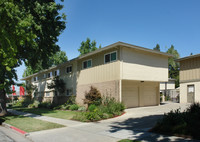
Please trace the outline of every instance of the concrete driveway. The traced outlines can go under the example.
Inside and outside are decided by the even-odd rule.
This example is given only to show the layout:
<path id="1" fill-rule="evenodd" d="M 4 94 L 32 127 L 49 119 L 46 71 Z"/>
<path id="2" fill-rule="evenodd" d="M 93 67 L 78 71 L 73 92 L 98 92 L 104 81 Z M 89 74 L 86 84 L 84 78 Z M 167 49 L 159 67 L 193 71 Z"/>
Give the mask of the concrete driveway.
<path id="1" fill-rule="evenodd" d="M 134 108 L 130 109 L 126 109 L 126 113 L 122 116 L 111 119 L 104 120 L 99 122 L 89 123 L 80 123 L 76 125 L 63 128 L 56 129 L 44 131 L 30 133 L 30 137 L 33 141 L 38 142 L 42 142 L 46 141 L 51 142 L 57 141 L 58 142 L 75 142 L 73 141 L 82 142 L 115 142 L 122 139 L 139 139 L 145 141 L 191 141 L 189 140 L 185 140 L 181 138 L 175 137 L 170 137 L 156 134 L 147 132 L 149 129 L 153 127 L 158 119 L 162 118 L 163 114 L 168 112 L 173 109 L 179 109 L 184 110 L 189 104 L 168 103 L 158 106 L 146 107 Z"/>

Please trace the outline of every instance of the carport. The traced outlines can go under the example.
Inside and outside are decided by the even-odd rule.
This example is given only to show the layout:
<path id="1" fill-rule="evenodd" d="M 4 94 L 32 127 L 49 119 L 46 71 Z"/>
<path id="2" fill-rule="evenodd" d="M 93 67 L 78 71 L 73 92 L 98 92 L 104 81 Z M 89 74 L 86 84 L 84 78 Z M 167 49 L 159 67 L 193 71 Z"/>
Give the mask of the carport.
<path id="1" fill-rule="evenodd" d="M 152 82 L 146 81 L 148 82 L 142 81 L 122 80 L 122 101 L 128 109 L 129 108 L 143 106 L 152 106 L 159 105 L 160 101 L 159 88 L 159 82 Z"/>

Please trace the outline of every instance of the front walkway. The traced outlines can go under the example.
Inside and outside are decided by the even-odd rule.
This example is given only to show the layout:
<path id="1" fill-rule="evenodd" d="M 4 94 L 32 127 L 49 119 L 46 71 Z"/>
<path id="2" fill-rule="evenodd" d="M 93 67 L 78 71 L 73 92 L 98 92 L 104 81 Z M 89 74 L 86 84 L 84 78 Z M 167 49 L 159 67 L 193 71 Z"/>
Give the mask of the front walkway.
<path id="1" fill-rule="evenodd" d="M 155 125 L 156 121 L 160 118 L 162 118 L 163 114 L 168 112 L 172 109 L 176 109 L 180 108 L 182 110 L 186 109 L 189 104 L 168 103 L 159 106 L 145 107 L 135 108 L 129 109 L 125 109 L 126 113 L 122 116 L 111 119 L 103 120 L 99 122 L 84 123 L 70 120 L 66 120 L 44 116 L 41 116 L 28 113 L 23 113 L 16 111 L 8 110 L 18 114 L 48 121 L 61 124 L 68 127 L 35 132 L 31 132 L 29 137 L 35 142 L 46 142 L 44 141 L 53 142 L 55 141 L 60 142 L 72 142 L 76 141 L 81 142 L 114 142 L 118 141 L 122 139 L 136 139 L 146 141 L 191 141 L 193 140 L 188 140 L 178 137 L 161 135 L 148 132 L 149 129 Z"/>

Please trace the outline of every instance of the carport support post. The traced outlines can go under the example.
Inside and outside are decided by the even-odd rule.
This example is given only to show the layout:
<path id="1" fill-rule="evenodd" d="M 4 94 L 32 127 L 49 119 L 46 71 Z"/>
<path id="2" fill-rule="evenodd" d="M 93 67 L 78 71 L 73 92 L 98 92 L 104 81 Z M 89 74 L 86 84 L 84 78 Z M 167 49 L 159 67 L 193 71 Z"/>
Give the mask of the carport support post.
<path id="1" fill-rule="evenodd" d="M 122 80 L 120 78 L 119 83 L 119 102 L 122 102 Z"/>

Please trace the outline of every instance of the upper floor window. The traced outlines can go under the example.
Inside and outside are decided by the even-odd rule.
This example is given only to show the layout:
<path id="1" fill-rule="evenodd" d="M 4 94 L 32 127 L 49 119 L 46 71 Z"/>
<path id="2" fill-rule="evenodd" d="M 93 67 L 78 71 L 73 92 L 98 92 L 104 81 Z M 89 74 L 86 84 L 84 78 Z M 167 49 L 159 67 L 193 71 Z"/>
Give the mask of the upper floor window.
<path id="1" fill-rule="evenodd" d="M 34 76 L 34 81 L 37 81 L 38 79 L 37 75 L 35 78 Z"/>
<path id="2" fill-rule="evenodd" d="M 59 76 L 59 70 L 55 70 L 57 71 L 54 71 L 54 76 Z"/>
<path id="3" fill-rule="evenodd" d="M 83 69 L 85 69 L 91 67 L 92 67 L 92 60 L 90 59 L 91 60 L 87 60 L 83 62 Z"/>
<path id="4" fill-rule="evenodd" d="M 52 72 L 50 72 L 47 74 L 48 78 L 52 77 Z"/>
<path id="5" fill-rule="evenodd" d="M 115 51 L 104 55 L 104 63 L 107 63 L 117 60 L 117 52 Z"/>
<path id="6" fill-rule="evenodd" d="M 66 73 L 71 73 L 72 71 L 72 66 L 68 66 L 66 69 Z"/>

